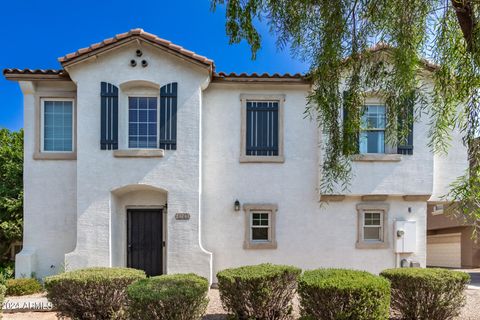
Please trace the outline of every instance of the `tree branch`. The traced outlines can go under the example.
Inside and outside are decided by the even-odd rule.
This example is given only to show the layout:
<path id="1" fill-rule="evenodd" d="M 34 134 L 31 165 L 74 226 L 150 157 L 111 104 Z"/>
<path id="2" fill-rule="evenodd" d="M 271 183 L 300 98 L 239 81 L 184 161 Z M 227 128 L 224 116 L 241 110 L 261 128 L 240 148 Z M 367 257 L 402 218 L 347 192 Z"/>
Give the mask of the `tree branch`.
<path id="1" fill-rule="evenodd" d="M 473 32 L 475 25 L 476 21 L 474 20 L 474 16 L 472 8 L 471 1 L 469 0 L 451 0 L 452 5 L 456 13 L 457 19 L 459 23 L 462 32 L 465 40 L 467 44 L 467 50 L 470 51 L 474 50 L 473 43 Z"/>

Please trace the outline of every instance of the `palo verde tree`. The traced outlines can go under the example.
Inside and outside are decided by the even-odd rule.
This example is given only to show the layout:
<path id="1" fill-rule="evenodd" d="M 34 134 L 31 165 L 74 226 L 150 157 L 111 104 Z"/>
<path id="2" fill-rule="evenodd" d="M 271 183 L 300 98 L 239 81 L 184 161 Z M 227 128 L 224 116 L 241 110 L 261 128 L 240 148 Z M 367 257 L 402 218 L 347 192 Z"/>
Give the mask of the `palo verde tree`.
<path id="1" fill-rule="evenodd" d="M 478 144 L 474 145 L 474 139 L 478 133 L 480 114 L 479 100 L 480 74 L 480 1 L 475 0 L 288 0 L 212 0 L 212 9 L 219 5 L 226 5 L 226 32 L 232 44 L 245 40 L 250 44 L 253 59 L 261 46 L 261 37 L 255 26 L 255 21 L 266 21 L 272 33 L 276 35 L 278 48 L 290 47 L 294 56 L 310 63 L 309 76 L 312 82 L 312 91 L 308 98 L 307 114 L 315 117 L 325 136 L 321 191 L 327 193 L 335 192 L 339 185 L 347 189 L 351 176 L 351 156 L 357 152 L 362 109 L 367 94 L 381 94 L 387 107 L 386 140 L 392 145 L 400 143 L 406 139 L 410 127 L 420 114 L 428 114 L 430 120 L 429 145 L 433 152 L 442 153 L 448 152 L 453 129 L 461 131 L 464 144 L 470 148 L 470 157 L 472 161 L 480 154 Z M 460 211 L 473 222 L 480 219 L 480 166 L 475 166 L 453 184 L 449 198 L 458 201 Z"/>

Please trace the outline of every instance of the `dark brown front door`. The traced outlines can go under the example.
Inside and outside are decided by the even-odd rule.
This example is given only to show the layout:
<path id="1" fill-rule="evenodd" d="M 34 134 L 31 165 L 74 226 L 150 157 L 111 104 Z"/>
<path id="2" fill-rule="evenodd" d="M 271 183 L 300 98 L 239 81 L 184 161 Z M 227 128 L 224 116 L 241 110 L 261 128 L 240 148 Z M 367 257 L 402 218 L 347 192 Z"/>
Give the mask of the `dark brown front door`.
<path id="1" fill-rule="evenodd" d="M 163 265 L 163 238 L 162 234 L 163 228 L 162 209 L 128 209 L 127 214 L 127 267 L 144 270 L 148 276 L 162 275 Z"/>

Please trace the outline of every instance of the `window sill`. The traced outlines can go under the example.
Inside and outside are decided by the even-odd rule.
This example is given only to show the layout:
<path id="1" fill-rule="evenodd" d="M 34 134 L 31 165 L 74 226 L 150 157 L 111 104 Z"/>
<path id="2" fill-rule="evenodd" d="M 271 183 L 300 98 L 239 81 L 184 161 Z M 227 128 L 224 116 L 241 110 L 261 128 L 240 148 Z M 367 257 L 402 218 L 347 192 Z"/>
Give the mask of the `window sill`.
<path id="1" fill-rule="evenodd" d="M 113 153 L 114 157 L 121 158 L 160 158 L 164 157 L 164 150 L 162 149 L 126 149 L 124 150 L 114 150 Z"/>
<path id="2" fill-rule="evenodd" d="M 61 153 L 53 152 L 35 152 L 33 155 L 33 159 L 36 160 L 76 160 L 77 158 L 76 152 Z"/>
<path id="3" fill-rule="evenodd" d="M 284 163 L 284 156 L 250 156 L 242 155 L 244 156 L 240 156 L 240 163 Z"/>
<path id="4" fill-rule="evenodd" d="M 366 242 L 362 241 L 356 243 L 356 248 L 359 249 L 385 249 L 389 247 L 388 243 L 386 242 Z"/>
<path id="5" fill-rule="evenodd" d="M 245 241 L 243 247 L 245 249 L 275 249 L 277 248 L 277 244 L 276 241 L 266 242 L 249 242 Z"/>
<path id="6" fill-rule="evenodd" d="M 402 159 L 401 155 L 397 154 L 359 154 L 354 156 L 353 155 L 352 160 L 356 162 L 398 162 L 402 160 Z"/>

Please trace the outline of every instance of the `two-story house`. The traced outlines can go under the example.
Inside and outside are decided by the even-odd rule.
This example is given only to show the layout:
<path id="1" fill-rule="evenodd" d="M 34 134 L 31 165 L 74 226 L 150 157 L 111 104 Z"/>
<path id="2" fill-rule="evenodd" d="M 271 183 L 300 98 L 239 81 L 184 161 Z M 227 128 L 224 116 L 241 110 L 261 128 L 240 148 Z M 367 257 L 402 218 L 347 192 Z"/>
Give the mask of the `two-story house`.
<path id="1" fill-rule="evenodd" d="M 322 267 L 344 267 L 379 272 L 383 269 L 413 263 L 426 264 L 426 223 L 427 201 L 443 194 L 450 181 L 463 173 L 468 157 L 458 138 L 454 140 L 454 157 L 437 158 L 428 149 L 428 116 L 423 114 L 415 124 L 408 146 L 385 146 L 385 106 L 380 96 L 367 99 L 365 120 L 374 125 L 361 132 L 359 140 L 360 155 L 353 160 L 354 179 L 348 192 L 324 195 L 318 192 L 321 181 L 322 133 L 315 121 L 303 117 L 311 84 L 303 75 L 233 74 L 215 73 L 213 61 L 137 28 L 60 58 L 61 70 L 5 69 L 6 79 L 18 81 L 24 96 L 25 163 L 24 248 L 16 257 L 16 276 L 29 276 L 32 272 L 41 277 L 66 270 L 94 266 L 125 266 L 143 269 L 150 275 L 169 273 L 194 272 L 215 282 L 215 273 L 224 268 L 266 262 L 290 264 L 306 269 Z"/>

